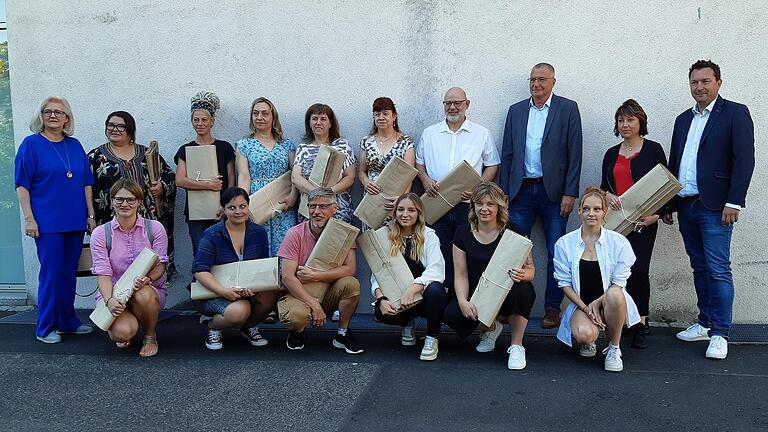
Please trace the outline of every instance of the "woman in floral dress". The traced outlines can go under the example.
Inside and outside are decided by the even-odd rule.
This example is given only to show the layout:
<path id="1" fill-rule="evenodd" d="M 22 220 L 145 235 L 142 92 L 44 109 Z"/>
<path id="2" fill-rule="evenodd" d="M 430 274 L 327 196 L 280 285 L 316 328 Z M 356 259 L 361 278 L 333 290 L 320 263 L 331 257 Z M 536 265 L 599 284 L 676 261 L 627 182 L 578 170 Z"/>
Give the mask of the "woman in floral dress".
<path id="1" fill-rule="evenodd" d="M 113 216 L 109 192 L 114 183 L 121 178 L 127 178 L 136 182 L 144 189 L 143 205 L 139 207 L 139 213 L 144 219 L 158 220 L 164 226 L 168 236 L 168 264 L 166 268 L 168 280 L 177 272 L 174 262 L 174 244 L 173 240 L 174 224 L 174 211 L 176 195 L 175 174 L 166 161 L 160 155 L 160 181 L 151 184 L 146 159 L 147 147 L 135 143 L 136 124 L 132 115 L 124 111 L 116 111 L 108 115 L 105 124 L 105 132 L 108 142 L 90 151 L 88 155 L 95 180 L 93 187 L 93 201 L 96 223 L 100 225 L 111 221 Z"/>
<path id="2" fill-rule="evenodd" d="M 236 143 L 237 154 L 236 161 L 238 176 L 238 186 L 252 194 L 259 190 L 284 173 L 292 169 L 297 146 L 290 139 L 284 138 L 277 109 L 269 99 L 261 97 L 254 100 L 251 106 L 250 126 L 251 134 Z M 299 192 L 293 187 L 289 195 L 277 198 L 279 202 L 286 204 L 286 210 L 263 224 L 268 232 L 270 257 L 275 257 L 288 229 L 297 224 L 297 218 L 295 206 Z"/>
<path id="3" fill-rule="evenodd" d="M 349 191 L 354 183 L 356 174 L 355 169 L 356 159 L 353 151 L 346 139 L 340 137 L 338 122 L 332 109 L 327 105 L 317 103 L 309 107 L 305 115 L 305 133 L 303 141 L 297 148 L 295 164 L 292 173 L 292 182 L 299 191 L 306 194 L 317 187 L 308 180 L 318 154 L 321 145 L 327 145 L 332 148 L 345 153 L 346 157 L 341 174 L 341 179 L 330 188 L 337 194 L 337 210 L 334 217 L 348 223 L 352 220 L 353 210 Z M 305 220 L 300 214 L 299 221 Z"/>

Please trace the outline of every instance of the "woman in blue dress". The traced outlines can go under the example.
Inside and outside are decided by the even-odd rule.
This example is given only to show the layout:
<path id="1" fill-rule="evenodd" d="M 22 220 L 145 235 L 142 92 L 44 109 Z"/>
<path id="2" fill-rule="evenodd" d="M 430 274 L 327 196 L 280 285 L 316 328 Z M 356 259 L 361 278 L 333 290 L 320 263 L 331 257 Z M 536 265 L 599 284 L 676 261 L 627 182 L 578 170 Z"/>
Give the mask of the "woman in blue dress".
<path id="1" fill-rule="evenodd" d="M 238 177 L 237 185 L 252 194 L 259 190 L 286 172 L 292 170 L 296 148 L 295 144 L 289 139 L 284 137 L 277 109 L 269 99 L 260 96 L 251 105 L 249 126 L 252 134 L 236 142 L 237 155 L 236 162 Z M 291 193 L 284 197 L 279 197 L 278 202 L 286 204 L 286 210 L 262 225 L 267 230 L 269 241 L 269 257 L 275 256 L 289 228 L 297 224 L 297 216 L 295 206 L 298 195 L 297 189 L 292 186 Z"/>
<path id="2" fill-rule="evenodd" d="M 86 334 L 92 332 L 92 327 L 82 324 L 75 314 L 74 303 L 78 262 L 86 229 L 92 230 L 95 226 L 92 192 L 93 176 L 91 172 L 89 160 L 80 142 L 72 136 L 74 129 L 74 119 L 69 104 L 64 98 L 47 97 L 29 126 L 34 134 L 24 138 L 15 157 L 15 183 L 20 205 L 25 219 L 24 233 L 35 240 L 40 267 L 39 271 L 37 339 L 45 343 L 61 343 L 61 334 Z"/>

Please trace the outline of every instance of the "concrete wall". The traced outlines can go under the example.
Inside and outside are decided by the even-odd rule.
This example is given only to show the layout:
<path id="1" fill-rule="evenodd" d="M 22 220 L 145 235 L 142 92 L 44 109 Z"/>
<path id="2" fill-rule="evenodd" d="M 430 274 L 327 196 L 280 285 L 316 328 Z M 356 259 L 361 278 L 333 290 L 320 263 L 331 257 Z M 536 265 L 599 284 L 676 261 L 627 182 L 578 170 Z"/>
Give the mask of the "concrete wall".
<path id="1" fill-rule="evenodd" d="M 16 140 L 28 134 L 26 123 L 43 97 L 55 93 L 69 98 L 77 118 L 77 135 L 88 150 L 106 141 L 101 130 L 106 113 L 125 108 L 137 117 L 139 143 L 158 138 L 165 158 L 170 158 L 178 146 L 194 137 L 188 118 L 189 96 L 202 89 L 217 92 L 223 105 L 215 130 L 217 137 L 234 142 L 247 132 L 249 102 L 258 96 L 269 96 L 278 106 L 287 135 L 297 141 L 302 133 L 305 107 L 318 100 L 330 104 L 337 112 L 344 136 L 355 142 L 367 133 L 371 123 L 370 105 L 375 96 L 386 95 L 396 100 L 403 129 L 417 137 L 426 126 L 442 119 L 441 97 L 448 86 L 464 86 L 472 102 L 468 116 L 491 129 L 500 145 L 507 106 L 528 96 L 526 81 L 531 65 L 544 60 L 558 68 L 555 92 L 579 102 L 584 130 L 583 186 L 599 182 L 599 166 L 605 149 L 619 141 L 612 135 L 614 110 L 627 98 L 637 98 L 649 115 L 650 138 L 668 147 L 675 116 L 694 104 L 687 86 L 687 68 L 695 59 L 711 58 L 723 67 L 723 96 L 749 105 L 755 121 L 757 166 L 744 212 L 733 237 L 732 259 L 737 292 L 734 319 L 739 322 L 768 322 L 765 234 L 768 230 L 766 147 L 767 84 L 757 66 L 768 64 L 765 46 L 768 12 L 762 1 L 725 2 L 707 1 L 690 2 L 666 1 L 619 3 L 607 1 L 569 2 L 351 1 L 347 2 L 154 0 L 129 2 L 8 0 L 11 76 Z M 678 230 L 665 226 L 660 229 L 653 265 L 652 317 L 689 320 L 695 316 L 695 299 L 691 274 Z M 542 313 L 544 255 L 541 232 L 533 234 L 539 271 L 537 313 Z M 25 256 L 31 300 L 35 295 L 37 268 L 33 242 L 26 240 Z M 181 242 L 178 253 L 182 271 L 189 269 L 189 245 Z M 180 214 L 176 238 L 187 240 Z M 573 216 L 569 228 L 579 226 Z M 185 293 L 175 290 L 177 300 Z"/>

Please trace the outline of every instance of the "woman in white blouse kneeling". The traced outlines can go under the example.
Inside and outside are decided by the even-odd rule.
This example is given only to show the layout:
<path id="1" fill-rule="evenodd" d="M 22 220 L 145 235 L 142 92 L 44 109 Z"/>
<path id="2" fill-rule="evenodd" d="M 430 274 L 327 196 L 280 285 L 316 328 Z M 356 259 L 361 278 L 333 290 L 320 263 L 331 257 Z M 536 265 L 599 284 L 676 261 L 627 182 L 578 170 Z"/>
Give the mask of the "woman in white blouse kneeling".
<path id="1" fill-rule="evenodd" d="M 580 345 L 580 356 L 593 357 L 596 353 L 596 341 L 601 329 L 606 331 L 609 341 L 609 346 L 605 350 L 605 371 L 618 372 L 624 370 L 619 346 L 622 327 L 636 324 L 640 319 L 637 307 L 625 288 L 635 256 L 627 239 L 621 234 L 603 228 L 608 208 L 604 190 L 591 186 L 586 189 L 581 198 L 578 211 L 583 223 L 580 228 L 565 235 L 556 242 L 554 260 L 555 271 L 554 275 L 560 287 L 571 302 L 563 316 L 557 336 L 565 344 L 572 347 L 572 340 Z"/>

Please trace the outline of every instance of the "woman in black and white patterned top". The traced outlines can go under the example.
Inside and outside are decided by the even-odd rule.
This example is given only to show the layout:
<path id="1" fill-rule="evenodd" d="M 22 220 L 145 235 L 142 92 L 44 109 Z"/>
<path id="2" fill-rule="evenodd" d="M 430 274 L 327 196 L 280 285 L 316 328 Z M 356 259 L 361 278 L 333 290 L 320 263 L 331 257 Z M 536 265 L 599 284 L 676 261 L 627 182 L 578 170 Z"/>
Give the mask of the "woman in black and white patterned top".
<path id="1" fill-rule="evenodd" d="M 394 157 L 400 157 L 413 166 L 415 162 L 415 151 L 412 137 L 401 132 L 397 121 L 398 117 L 395 105 L 389 97 L 380 97 L 373 101 L 373 124 L 370 134 L 361 140 L 360 145 L 361 150 L 360 157 L 359 176 L 366 193 L 374 195 L 381 192 L 375 182 L 387 163 Z M 394 200 L 398 197 L 392 197 L 385 206 L 386 211 L 393 211 Z"/>
<path id="2" fill-rule="evenodd" d="M 356 161 L 354 153 L 346 139 L 340 137 L 338 122 L 333 111 L 328 105 L 320 104 L 313 104 L 308 109 L 305 115 L 305 133 L 302 143 L 297 147 L 292 175 L 292 181 L 298 190 L 303 193 L 308 193 L 317 187 L 308 180 L 318 154 L 321 145 L 327 145 L 346 154 L 340 181 L 330 188 L 337 194 L 337 210 L 334 217 L 348 223 L 351 221 L 353 210 L 351 204 L 350 190 L 355 180 L 355 167 Z M 306 219 L 299 214 L 299 223 Z"/>

